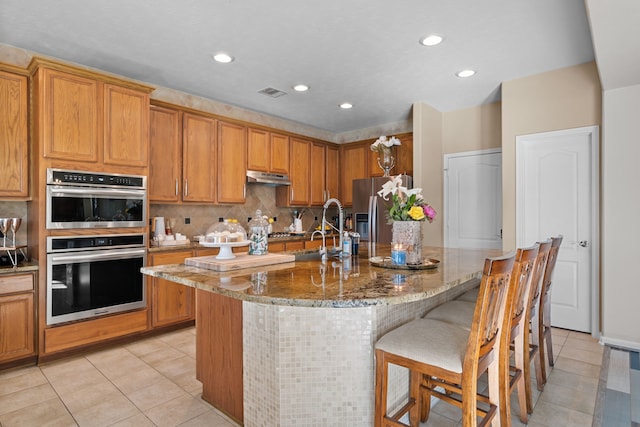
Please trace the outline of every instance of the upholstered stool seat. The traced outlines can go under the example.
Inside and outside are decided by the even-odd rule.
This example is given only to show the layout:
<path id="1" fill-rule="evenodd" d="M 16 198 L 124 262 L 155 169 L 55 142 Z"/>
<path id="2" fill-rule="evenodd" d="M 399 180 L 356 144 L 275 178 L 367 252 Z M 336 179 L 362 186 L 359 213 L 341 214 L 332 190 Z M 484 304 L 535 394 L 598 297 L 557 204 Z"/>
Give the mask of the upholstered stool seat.
<path id="1" fill-rule="evenodd" d="M 461 295 L 461 296 L 457 298 L 457 300 L 462 301 L 471 302 L 475 303 L 476 300 L 478 295 L 479 289 L 478 287 L 475 287 Z"/>
<path id="2" fill-rule="evenodd" d="M 461 373 L 469 336 L 469 330 L 453 324 L 429 319 L 421 318 L 412 321 L 392 331 L 384 336 L 376 343 L 374 348 L 422 363 L 439 366 L 449 371 Z"/>

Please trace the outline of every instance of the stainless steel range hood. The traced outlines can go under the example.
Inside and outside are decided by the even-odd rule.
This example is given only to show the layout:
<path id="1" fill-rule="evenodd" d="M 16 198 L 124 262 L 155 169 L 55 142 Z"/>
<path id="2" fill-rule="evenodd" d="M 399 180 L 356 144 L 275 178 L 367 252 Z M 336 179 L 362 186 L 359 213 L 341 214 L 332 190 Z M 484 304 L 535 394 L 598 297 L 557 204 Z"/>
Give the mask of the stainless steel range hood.
<path id="1" fill-rule="evenodd" d="M 288 175 L 279 174 L 248 170 L 246 174 L 248 183 L 252 183 L 268 185 L 274 186 L 291 185 Z"/>

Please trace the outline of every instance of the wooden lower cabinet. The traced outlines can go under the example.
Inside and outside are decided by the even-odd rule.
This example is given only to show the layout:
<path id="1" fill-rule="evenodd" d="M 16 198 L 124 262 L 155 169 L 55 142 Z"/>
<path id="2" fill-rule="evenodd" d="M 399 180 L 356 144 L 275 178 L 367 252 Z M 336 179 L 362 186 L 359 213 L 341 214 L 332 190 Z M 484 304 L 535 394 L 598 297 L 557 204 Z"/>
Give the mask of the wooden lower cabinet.
<path id="1" fill-rule="evenodd" d="M 243 332 L 242 301 L 201 290 L 196 290 L 197 294 L 196 335 L 196 377 L 203 385 L 202 398 L 239 423 L 243 424 Z"/>
<path id="2" fill-rule="evenodd" d="M 194 289 L 189 287 L 162 279 L 153 277 L 147 277 L 147 283 L 151 290 L 151 326 L 154 328 L 187 321 L 194 319 Z M 150 256 L 149 265 L 178 264 L 183 263 L 185 258 L 193 256 L 192 250 L 187 251 L 156 253 Z"/>
<path id="3" fill-rule="evenodd" d="M 0 276 L 0 363 L 36 356 L 35 341 L 34 320 L 35 316 L 34 305 L 34 292 L 35 274 L 18 274 L 16 275 Z"/>

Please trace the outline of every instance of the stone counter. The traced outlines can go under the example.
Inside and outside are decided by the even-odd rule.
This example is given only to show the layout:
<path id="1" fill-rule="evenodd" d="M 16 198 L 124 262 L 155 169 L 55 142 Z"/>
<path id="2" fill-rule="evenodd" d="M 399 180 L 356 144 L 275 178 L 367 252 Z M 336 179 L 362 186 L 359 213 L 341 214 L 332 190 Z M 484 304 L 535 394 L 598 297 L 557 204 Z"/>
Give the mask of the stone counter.
<path id="1" fill-rule="evenodd" d="M 425 247 L 422 255 L 442 261 L 436 270 L 394 270 L 371 266 L 366 256 L 354 257 L 348 260 L 306 261 L 221 273 L 183 265 L 171 265 L 142 268 L 144 273 L 197 288 L 196 352 L 200 355 L 197 365 L 198 379 L 203 382 L 203 398 L 247 426 L 373 426 L 374 398 L 374 344 L 386 332 L 424 314 L 432 308 L 459 295 L 478 283 L 486 257 L 502 255 L 502 251 L 448 249 Z M 397 405 L 406 395 L 408 374 L 404 370 L 391 366 L 389 374 L 389 406 Z M 219 401 L 211 396 L 231 384 L 242 384 L 237 397 L 229 399 L 231 391 L 224 391 Z M 388 255 L 388 247 L 376 247 L 377 255 Z M 235 311 L 235 316 L 224 316 Z"/>
<path id="2" fill-rule="evenodd" d="M 28 272 L 38 271 L 39 268 L 37 263 L 29 261 L 25 262 L 17 263 L 17 266 L 13 267 L 12 266 L 0 267 L 0 275 L 4 275 L 17 274 Z"/>
<path id="3" fill-rule="evenodd" d="M 245 301 L 265 304 L 307 307 L 331 307 L 336 308 L 359 307 L 387 304 L 401 304 L 430 298 L 480 276 L 484 259 L 492 254 L 499 255 L 499 251 L 451 249 L 424 247 L 423 256 L 440 260 L 439 266 L 435 269 L 415 270 L 400 270 L 377 267 L 370 264 L 366 256 L 351 257 L 347 261 L 330 257 L 325 263 L 318 260 L 306 261 L 226 272 L 217 272 L 181 264 L 142 268 L 143 273 L 199 289 L 220 294 Z M 377 255 L 383 256 L 389 253 L 388 245 L 379 247 Z"/>

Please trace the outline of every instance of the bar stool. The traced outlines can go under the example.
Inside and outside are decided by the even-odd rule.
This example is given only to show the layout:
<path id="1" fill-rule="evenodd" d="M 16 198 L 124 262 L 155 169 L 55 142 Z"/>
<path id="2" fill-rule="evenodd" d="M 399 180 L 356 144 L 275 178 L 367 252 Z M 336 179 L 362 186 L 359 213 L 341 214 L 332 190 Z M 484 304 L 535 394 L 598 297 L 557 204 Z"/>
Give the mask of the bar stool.
<path id="1" fill-rule="evenodd" d="M 539 325 L 538 311 L 538 306 L 544 273 L 546 268 L 548 256 L 551 248 L 552 241 L 549 239 L 539 243 L 539 249 L 535 264 L 531 286 L 527 297 L 525 326 L 523 329 L 523 343 L 524 369 L 523 373 L 525 378 L 526 403 L 527 413 L 532 413 L 533 409 L 531 379 L 531 362 L 534 362 L 536 377 L 537 388 L 542 392 L 544 381 L 544 376 L 538 355 L 540 354 L 540 343 L 538 331 Z"/>
<path id="2" fill-rule="evenodd" d="M 538 329 L 538 340 L 541 346 L 546 347 L 547 358 L 550 367 L 554 367 L 554 362 L 551 329 L 551 299 L 550 301 L 552 278 L 556 263 L 559 250 L 563 239 L 562 234 L 555 237 L 551 237 L 551 245 L 542 282 L 542 288 L 540 293 L 539 304 Z M 547 377 L 544 349 L 539 352 L 540 363 L 542 373 L 543 387 L 546 383 Z"/>
<path id="3" fill-rule="evenodd" d="M 507 294 L 515 256 L 485 259 L 483 274 L 470 330 L 454 324 L 425 318 L 416 319 L 387 333 L 375 344 L 376 369 L 375 426 L 406 426 L 399 420 L 408 412 L 410 426 L 417 426 L 428 418 L 430 410 L 430 397 L 434 396 L 462 408 L 462 423 L 465 427 L 477 425 L 477 416 L 483 417 L 482 425 L 497 421 L 496 414 L 498 405 L 499 379 L 498 367 L 499 357 L 498 350 L 507 302 Z M 387 414 L 388 364 L 398 365 L 410 369 L 408 402 L 392 415 Z M 489 399 L 477 393 L 477 380 L 485 372 L 489 372 Z M 478 401 L 484 402 L 488 408 L 478 408 Z M 440 392 L 437 387 L 442 387 L 446 392 Z"/>
<path id="4" fill-rule="evenodd" d="M 524 334 L 523 330 L 528 327 L 528 317 L 526 313 L 529 291 L 531 286 L 535 264 L 539 250 L 539 244 L 530 247 L 518 249 L 516 253 L 507 300 L 509 304 L 503 327 L 504 331 L 500 348 L 500 406 L 501 424 L 506 426 L 510 425 L 511 418 L 510 397 L 513 391 L 517 389 L 517 394 L 520 408 L 519 417 L 524 424 L 528 421 L 524 372 L 525 356 Z M 427 313 L 426 318 L 453 323 L 468 328 L 471 323 L 470 310 L 474 303 L 462 300 L 454 300 L 441 305 Z M 510 367 L 510 349 L 512 345 L 515 354 L 514 365 Z"/>

